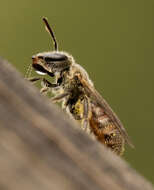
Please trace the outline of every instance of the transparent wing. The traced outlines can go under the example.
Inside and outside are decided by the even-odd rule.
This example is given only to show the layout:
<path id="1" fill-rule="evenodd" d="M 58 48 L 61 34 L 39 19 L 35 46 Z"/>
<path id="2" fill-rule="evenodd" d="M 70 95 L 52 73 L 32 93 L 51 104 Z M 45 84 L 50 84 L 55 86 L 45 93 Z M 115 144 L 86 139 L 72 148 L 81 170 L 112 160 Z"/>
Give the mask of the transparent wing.
<path id="1" fill-rule="evenodd" d="M 91 100 L 94 104 L 100 107 L 102 107 L 102 108 L 108 116 L 114 123 L 117 128 L 118 128 L 120 132 L 123 136 L 127 144 L 128 143 L 133 149 L 134 147 L 134 146 L 129 138 L 129 137 L 124 127 L 123 126 L 123 125 L 117 116 L 108 104 L 104 98 L 102 98 L 102 97 L 96 90 L 93 86 L 89 85 L 89 84 L 85 79 L 81 78 L 80 79 L 80 80 L 87 95 Z"/>

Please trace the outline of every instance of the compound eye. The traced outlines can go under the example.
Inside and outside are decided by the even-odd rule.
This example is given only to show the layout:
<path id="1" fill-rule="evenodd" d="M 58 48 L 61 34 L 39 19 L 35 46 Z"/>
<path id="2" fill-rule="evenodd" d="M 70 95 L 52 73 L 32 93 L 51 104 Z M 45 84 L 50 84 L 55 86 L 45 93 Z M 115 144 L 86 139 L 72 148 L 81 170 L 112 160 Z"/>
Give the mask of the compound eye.
<path id="1" fill-rule="evenodd" d="M 44 57 L 45 61 L 48 62 L 59 62 L 66 61 L 68 59 L 66 55 L 55 53 L 54 54 L 50 54 L 50 55 Z"/>

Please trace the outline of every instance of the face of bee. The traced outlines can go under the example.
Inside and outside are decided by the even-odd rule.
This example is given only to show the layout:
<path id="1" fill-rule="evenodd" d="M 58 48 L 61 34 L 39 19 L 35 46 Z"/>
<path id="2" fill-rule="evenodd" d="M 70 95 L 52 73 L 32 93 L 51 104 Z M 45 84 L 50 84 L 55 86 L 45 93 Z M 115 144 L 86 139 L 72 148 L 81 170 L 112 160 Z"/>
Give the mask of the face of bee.
<path id="1" fill-rule="evenodd" d="M 64 52 L 58 51 L 58 45 L 56 39 L 52 30 L 46 18 L 43 18 L 44 23 L 47 30 L 51 36 L 52 41 L 53 39 L 55 51 L 39 53 L 31 57 L 33 61 L 32 66 L 38 74 L 42 74 L 43 75 L 47 74 L 52 77 L 55 76 L 56 73 L 61 73 L 64 71 L 69 70 L 70 67 L 73 61 L 73 57 L 68 54 Z"/>
<path id="2" fill-rule="evenodd" d="M 57 72 L 61 72 L 69 69 L 71 64 L 71 60 L 69 56 L 66 53 L 57 51 L 52 51 L 54 52 L 49 52 L 39 53 L 33 56 L 32 57 L 32 61 L 33 61 L 32 65 L 35 70 L 38 74 L 47 74 L 51 76 L 55 76 L 53 75 Z"/>

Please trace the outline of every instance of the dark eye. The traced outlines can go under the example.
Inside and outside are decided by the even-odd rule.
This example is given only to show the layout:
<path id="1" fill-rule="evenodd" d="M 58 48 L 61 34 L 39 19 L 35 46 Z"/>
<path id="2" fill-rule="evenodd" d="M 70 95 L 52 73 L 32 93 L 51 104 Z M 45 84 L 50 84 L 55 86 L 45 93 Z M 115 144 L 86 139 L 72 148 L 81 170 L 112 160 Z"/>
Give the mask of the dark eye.
<path id="1" fill-rule="evenodd" d="M 53 54 L 52 54 L 48 56 L 44 57 L 45 61 L 48 62 L 55 62 L 58 61 L 56 62 L 66 61 L 68 59 L 67 56 L 60 54 L 55 53 Z"/>

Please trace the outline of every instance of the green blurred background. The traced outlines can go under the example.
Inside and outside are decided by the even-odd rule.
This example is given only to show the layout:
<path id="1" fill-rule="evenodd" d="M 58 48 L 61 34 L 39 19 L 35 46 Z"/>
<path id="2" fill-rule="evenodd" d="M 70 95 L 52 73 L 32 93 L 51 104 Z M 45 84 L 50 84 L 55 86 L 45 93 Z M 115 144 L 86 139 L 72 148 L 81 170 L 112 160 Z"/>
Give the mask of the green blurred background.
<path id="1" fill-rule="evenodd" d="M 0 55 L 9 60 L 18 70 L 24 74 L 31 60 L 31 56 L 39 52 L 46 51 L 51 49 L 51 41 L 45 30 L 41 20 L 42 16 L 46 16 L 54 29 L 57 38 L 59 42 L 59 48 L 71 53 L 75 57 L 76 61 L 80 64 L 87 70 L 97 89 L 109 103 L 123 122 L 132 140 L 135 145 L 135 149 L 132 149 L 127 146 L 124 158 L 138 171 L 154 183 L 154 115 L 154 84 L 154 14 L 154 0 L 95 0 L 97 1 L 81 0 L 76 1 L 66 0 L 62 1 L 58 0 L 48 0 L 44 1 L 26 0 L 25 1 L 17 0 L 12 1 L 8 0 L 1 0 L 0 13 Z"/>

